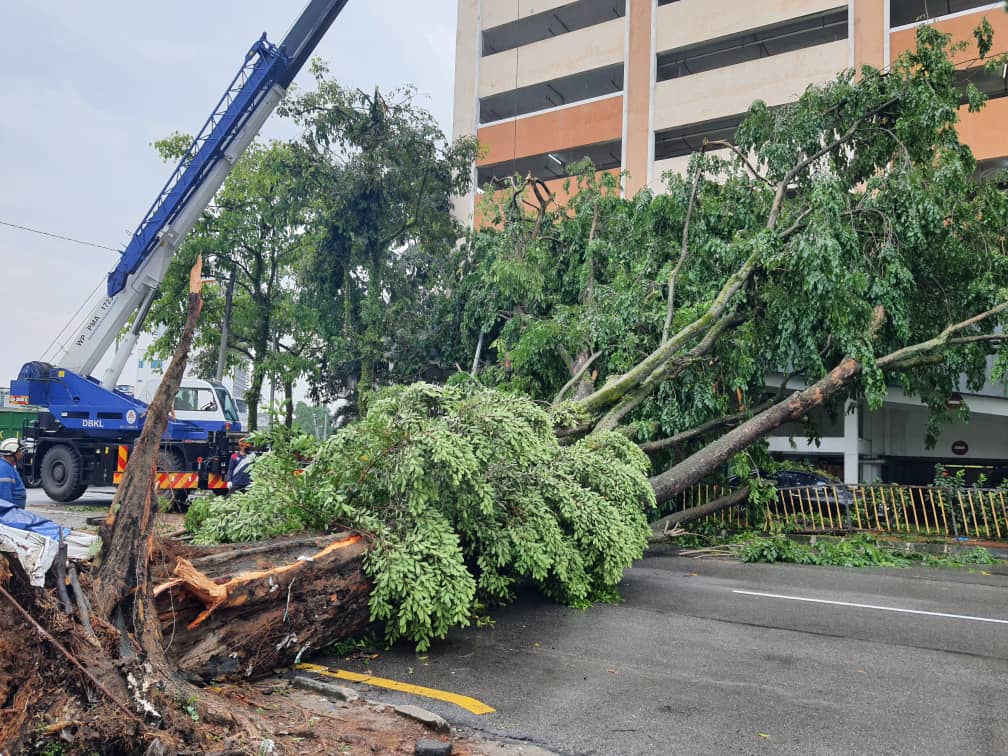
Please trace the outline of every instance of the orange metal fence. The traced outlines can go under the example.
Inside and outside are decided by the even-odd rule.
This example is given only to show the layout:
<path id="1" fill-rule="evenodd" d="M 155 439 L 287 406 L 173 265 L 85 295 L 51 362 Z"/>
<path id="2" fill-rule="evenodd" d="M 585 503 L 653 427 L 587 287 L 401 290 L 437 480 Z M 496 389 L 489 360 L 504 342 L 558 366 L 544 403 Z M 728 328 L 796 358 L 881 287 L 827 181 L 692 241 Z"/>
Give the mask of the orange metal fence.
<path id="1" fill-rule="evenodd" d="M 707 522 L 729 529 L 743 529 L 776 525 L 786 530 L 820 530 L 851 529 L 913 534 L 1007 540 L 1008 533 L 1008 492 L 1001 489 L 954 488 L 875 484 L 856 486 L 779 488 L 777 499 L 758 514 L 748 505 L 723 510 L 706 518 Z M 724 487 L 713 485 L 699 485 L 691 488 L 680 497 L 676 510 L 688 509 L 706 503 L 727 493 Z"/>

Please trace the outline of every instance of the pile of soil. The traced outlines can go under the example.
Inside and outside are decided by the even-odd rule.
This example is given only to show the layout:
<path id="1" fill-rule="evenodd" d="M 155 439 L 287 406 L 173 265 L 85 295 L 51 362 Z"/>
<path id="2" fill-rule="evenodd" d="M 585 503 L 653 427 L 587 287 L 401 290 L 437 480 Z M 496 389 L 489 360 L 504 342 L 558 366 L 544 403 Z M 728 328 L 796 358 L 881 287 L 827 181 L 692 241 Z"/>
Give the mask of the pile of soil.
<path id="1" fill-rule="evenodd" d="M 273 679 L 240 686 L 225 686 L 214 690 L 239 712 L 254 718 L 261 727 L 263 738 L 257 742 L 230 740 L 222 733 L 221 750 L 239 753 L 262 753 L 272 747 L 275 754 L 303 754 L 314 756 L 321 754 L 414 754 L 418 740 L 430 740 L 450 743 L 455 756 L 539 756 L 548 752 L 527 744 L 493 741 L 475 733 L 454 730 L 450 733 L 434 732 L 423 725 L 400 714 L 387 705 L 360 700 L 351 702 L 333 702 L 319 695 L 295 688 L 286 679 Z"/>
<path id="2" fill-rule="evenodd" d="M 192 703 L 180 699 L 160 713 L 166 722 L 190 721 L 192 734 L 189 742 L 177 742 L 175 753 L 190 754 L 415 754 L 417 742 L 423 739 L 451 743 L 452 753 L 464 756 L 537 756 L 547 752 L 526 744 L 497 742 L 470 731 L 436 732 L 382 704 L 365 701 L 332 701 L 318 694 L 295 688 L 289 678 L 271 677 L 252 683 L 212 685 L 204 689 L 214 701 L 214 721 L 201 721 Z M 166 753 L 162 750 L 147 751 L 147 747 L 165 733 L 156 726 L 141 724 L 138 718 L 117 707 L 116 702 L 130 703 L 130 693 L 123 687 L 100 690 L 5 599 L 0 612 L 0 753 L 75 754 L 123 754 Z M 11 576 L 6 559 L 0 557 L 0 583 L 21 606 L 33 606 L 35 619 L 75 658 L 97 673 L 107 669 L 111 656 L 88 643 L 73 620 L 33 599 L 38 595 L 18 576 Z M 104 681 L 116 680 L 115 674 L 99 675 Z M 191 728 L 172 727 L 174 733 Z"/>

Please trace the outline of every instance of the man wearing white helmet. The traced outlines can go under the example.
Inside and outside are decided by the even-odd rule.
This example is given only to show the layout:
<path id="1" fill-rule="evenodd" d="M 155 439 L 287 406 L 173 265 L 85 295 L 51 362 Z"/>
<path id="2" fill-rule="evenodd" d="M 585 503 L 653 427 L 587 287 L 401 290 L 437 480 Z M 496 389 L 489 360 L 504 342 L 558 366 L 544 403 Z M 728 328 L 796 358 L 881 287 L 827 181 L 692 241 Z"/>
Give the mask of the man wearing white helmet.
<path id="1" fill-rule="evenodd" d="M 25 486 L 17 469 L 17 465 L 23 453 L 23 448 L 17 438 L 8 438 L 0 442 L 0 498 L 13 504 L 18 508 L 25 508 L 27 496 Z"/>

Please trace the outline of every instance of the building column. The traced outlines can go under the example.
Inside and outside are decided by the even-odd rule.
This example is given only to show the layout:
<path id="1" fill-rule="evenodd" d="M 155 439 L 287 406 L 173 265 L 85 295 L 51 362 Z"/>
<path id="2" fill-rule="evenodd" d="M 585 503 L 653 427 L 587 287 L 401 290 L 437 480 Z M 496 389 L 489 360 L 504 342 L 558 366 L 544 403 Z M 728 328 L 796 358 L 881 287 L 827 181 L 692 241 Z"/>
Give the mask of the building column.
<path id="1" fill-rule="evenodd" d="M 851 20 L 850 27 L 852 33 L 849 38 L 852 49 L 851 63 L 857 71 L 864 65 L 870 65 L 880 69 L 888 66 L 888 10 L 889 0 L 849 0 L 848 7 Z"/>
<path id="2" fill-rule="evenodd" d="M 630 197 L 647 185 L 651 154 L 651 111 L 653 95 L 654 24 L 656 0 L 627 0 L 626 22 L 627 26 L 626 42 L 624 54 L 624 120 L 622 137 L 623 141 L 623 169 L 631 175 L 624 182 L 624 195 Z"/>
<path id="3" fill-rule="evenodd" d="M 855 485 L 859 483 L 859 408 L 856 402 L 846 402 L 843 426 L 843 472 L 844 484 Z"/>
<path id="4" fill-rule="evenodd" d="M 478 117 L 479 66 L 481 53 L 480 46 L 482 25 L 481 14 L 481 0 L 458 0 L 456 43 L 454 110 L 451 136 L 453 140 L 465 136 L 475 136 L 477 132 Z M 473 165 L 472 174 L 473 185 L 467 196 L 453 198 L 454 216 L 464 225 L 472 225 L 474 214 L 476 169 Z"/>

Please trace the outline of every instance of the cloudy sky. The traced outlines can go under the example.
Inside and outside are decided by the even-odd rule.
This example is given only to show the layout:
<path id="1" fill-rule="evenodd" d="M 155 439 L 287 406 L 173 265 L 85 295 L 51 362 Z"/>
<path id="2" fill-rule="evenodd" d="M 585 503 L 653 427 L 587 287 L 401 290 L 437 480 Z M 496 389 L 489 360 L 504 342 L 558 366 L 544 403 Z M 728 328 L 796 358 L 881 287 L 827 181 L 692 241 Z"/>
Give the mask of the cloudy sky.
<path id="1" fill-rule="evenodd" d="M 200 128 L 252 44 L 264 30 L 278 43 L 303 6 L 302 0 L 179 0 L 168 3 L 122 0 L 83 3 L 76 0 L 3 0 L 0 4 L 0 27 L 5 31 L 0 64 L 0 220 L 122 249 L 171 171 L 152 150 L 150 143 L 177 130 L 193 133 Z M 368 90 L 414 84 L 424 104 L 449 133 L 452 102 L 456 0 L 351 0 L 316 51 L 344 84 Z M 0 386 L 6 387 L 24 362 L 38 358 L 117 259 L 117 253 L 32 234 L 0 224 L 0 300 L 5 328 L 0 356 Z M 262 133 L 266 138 L 292 136 L 292 127 L 274 115 Z M 295 82 L 309 87 L 311 77 L 303 75 Z"/>

